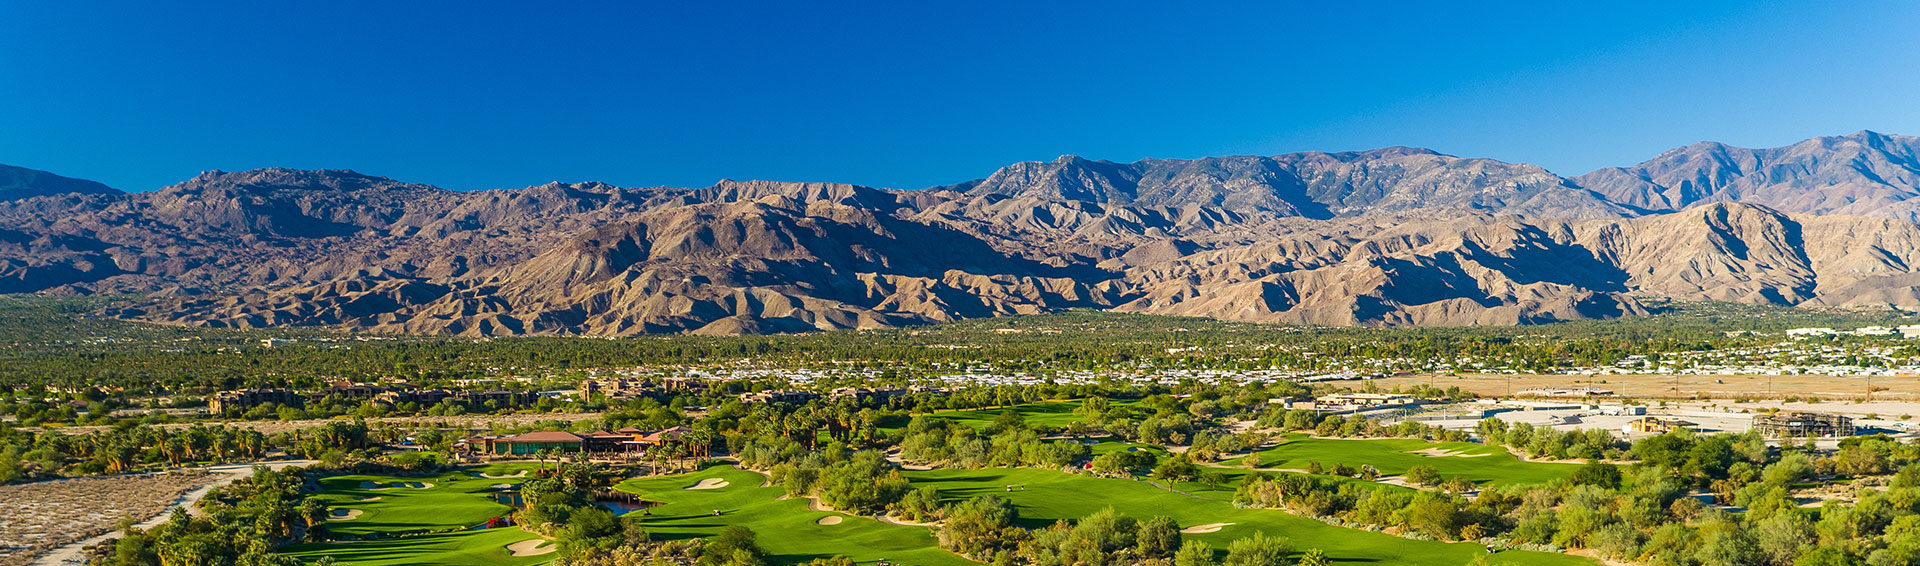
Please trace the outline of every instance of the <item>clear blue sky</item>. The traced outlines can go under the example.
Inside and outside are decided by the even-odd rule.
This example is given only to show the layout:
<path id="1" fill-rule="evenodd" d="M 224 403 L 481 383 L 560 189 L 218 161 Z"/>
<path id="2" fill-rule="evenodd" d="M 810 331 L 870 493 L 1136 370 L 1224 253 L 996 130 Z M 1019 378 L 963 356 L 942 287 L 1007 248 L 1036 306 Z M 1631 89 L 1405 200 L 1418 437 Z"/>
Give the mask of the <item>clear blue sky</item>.
<path id="1" fill-rule="evenodd" d="M 265 167 L 340 168 L 460 189 L 519 187 L 551 181 L 599 180 L 625 186 L 705 186 L 720 178 L 835 181 L 910 189 L 983 177 L 1002 164 L 1074 154 L 1113 160 L 1424 145 L 1451 154 L 1536 163 L 1565 175 L 1638 162 L 1668 148 L 1706 139 L 1759 147 L 1863 129 L 1920 135 L 1920 2 L 1826 2 L 1480 3 L 1250 2 L 1246 4 L 989 2 L 760 3 L 538 2 L 0 2 L 0 162 L 99 180 L 127 190 L 157 189 L 205 170 Z"/>

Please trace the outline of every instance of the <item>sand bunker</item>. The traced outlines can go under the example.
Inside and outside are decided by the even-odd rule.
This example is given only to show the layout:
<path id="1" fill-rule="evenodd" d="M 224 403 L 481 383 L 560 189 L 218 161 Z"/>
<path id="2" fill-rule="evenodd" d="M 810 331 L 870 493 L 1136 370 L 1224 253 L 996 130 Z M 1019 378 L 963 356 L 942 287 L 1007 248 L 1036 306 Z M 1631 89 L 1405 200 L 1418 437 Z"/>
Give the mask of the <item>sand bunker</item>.
<path id="1" fill-rule="evenodd" d="M 694 490 L 702 490 L 723 488 L 730 484 L 727 480 L 720 478 L 708 478 L 702 480 L 697 484 L 685 489 Z"/>
<path id="2" fill-rule="evenodd" d="M 363 481 L 358 485 L 362 489 L 382 489 L 387 486 L 371 481 Z"/>
<path id="3" fill-rule="evenodd" d="M 1226 526 L 1232 525 L 1236 523 L 1211 523 L 1209 524 L 1197 525 L 1183 529 L 1179 532 L 1186 534 L 1199 534 L 1214 533 L 1219 531 Z"/>
<path id="4" fill-rule="evenodd" d="M 506 489 L 510 489 L 514 486 L 511 484 L 499 483 L 489 485 L 490 489 L 502 490 Z"/>
<path id="5" fill-rule="evenodd" d="M 477 472 L 472 472 L 472 475 L 483 478 L 490 479 L 504 479 L 509 478 L 524 477 L 528 474 L 528 470 L 521 470 L 518 472 L 513 474 L 499 475 Z"/>
<path id="6" fill-rule="evenodd" d="M 353 500 L 358 501 L 375 501 L 383 499 L 381 496 L 368 496 L 366 497 L 357 497 Z"/>
<path id="7" fill-rule="evenodd" d="M 357 509 L 331 509 L 329 520 L 352 520 L 357 518 L 362 515 L 363 510 Z"/>
<path id="8" fill-rule="evenodd" d="M 1429 448 L 1411 452 L 1430 457 L 1453 457 L 1468 458 L 1488 456 L 1490 454 L 1473 454 L 1452 450 L 1445 450 L 1438 448 Z"/>
<path id="9" fill-rule="evenodd" d="M 434 484 L 421 482 L 401 482 L 401 483 L 394 484 L 399 487 L 404 487 L 416 489 L 429 489 L 435 486 Z"/>
<path id="10" fill-rule="evenodd" d="M 511 556 L 517 557 L 536 556 L 556 552 L 558 547 L 546 540 L 535 538 L 510 544 L 506 546 Z"/>
<path id="11" fill-rule="evenodd" d="M 839 524 L 843 521 L 843 517 L 836 515 L 829 515 L 818 520 L 816 524 L 823 525 L 835 525 Z"/>

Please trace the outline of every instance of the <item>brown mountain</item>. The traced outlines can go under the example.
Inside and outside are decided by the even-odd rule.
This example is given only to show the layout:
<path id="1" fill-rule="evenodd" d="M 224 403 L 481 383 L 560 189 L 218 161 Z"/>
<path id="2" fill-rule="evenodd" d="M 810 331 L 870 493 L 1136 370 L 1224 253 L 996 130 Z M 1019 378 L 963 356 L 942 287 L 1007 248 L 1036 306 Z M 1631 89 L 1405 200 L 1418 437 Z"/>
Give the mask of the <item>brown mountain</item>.
<path id="1" fill-rule="evenodd" d="M 1074 158 L 1011 165 L 982 180 L 925 190 L 888 190 L 841 184 L 724 181 L 711 187 L 630 189 L 589 182 L 463 193 L 338 170 L 214 172 L 151 193 L 42 195 L 0 204 L 0 292 L 152 292 L 149 300 L 116 314 L 159 321 L 216 326 L 321 326 L 379 331 L 478 335 L 688 332 L 724 334 L 886 326 L 1080 308 L 1256 321 L 1377 325 L 1516 324 L 1643 313 L 1645 297 L 1842 306 L 1920 306 L 1920 228 L 1898 214 L 1851 215 L 1835 205 L 1847 195 L 1886 194 L 1910 186 L 1911 138 L 1858 133 L 1769 150 L 1711 150 L 1732 159 L 1695 159 L 1686 147 L 1639 166 L 1563 180 L 1537 167 L 1409 149 L 1112 163 Z M 1827 195 L 1787 199 L 1793 188 Z"/>

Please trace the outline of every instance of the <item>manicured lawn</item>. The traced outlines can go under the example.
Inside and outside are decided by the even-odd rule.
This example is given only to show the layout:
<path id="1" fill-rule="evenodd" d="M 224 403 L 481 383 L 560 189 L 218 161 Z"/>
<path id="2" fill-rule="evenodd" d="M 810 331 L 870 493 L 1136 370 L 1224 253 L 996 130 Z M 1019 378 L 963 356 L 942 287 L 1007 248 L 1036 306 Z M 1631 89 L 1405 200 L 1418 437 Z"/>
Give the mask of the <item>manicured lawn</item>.
<path id="1" fill-rule="evenodd" d="M 716 466 L 691 474 L 626 480 L 616 488 L 658 503 L 643 524 L 650 535 L 660 540 L 713 536 L 728 525 L 744 525 L 756 531 L 759 544 L 770 553 L 776 563 L 789 564 L 838 555 L 848 556 L 863 563 L 885 559 L 900 564 L 919 566 L 966 566 L 974 563 L 938 548 L 930 528 L 896 525 L 869 518 L 810 510 L 805 499 L 775 500 L 785 493 L 780 487 L 761 487 L 766 477 L 727 466 Z M 693 490 L 685 489 L 709 478 L 725 479 L 729 484 L 717 489 Z M 843 518 L 839 524 L 823 525 L 818 522 L 829 515 Z"/>
<path id="2" fill-rule="evenodd" d="M 1083 418 L 1073 412 L 1083 404 L 1084 400 L 1065 400 L 1061 401 L 1047 401 L 1006 407 L 953 411 L 932 412 L 931 417 L 951 420 L 983 429 L 990 425 L 1003 411 L 1010 409 L 1022 415 L 1029 426 L 1040 426 L 1063 427 Z M 1111 406 L 1122 406 L 1139 402 L 1136 400 L 1110 400 Z"/>
<path id="3" fill-rule="evenodd" d="M 937 470 L 906 473 L 916 486 L 936 486 L 944 498 L 955 500 L 983 495 L 999 496 L 1016 504 L 1023 526 L 1038 527 L 1063 519 L 1076 520 L 1110 506 L 1127 515 L 1142 519 L 1165 514 L 1184 527 L 1217 523 L 1234 523 L 1215 533 L 1183 535 L 1210 543 L 1217 549 L 1225 549 L 1232 541 L 1258 532 L 1290 538 L 1297 549 L 1320 548 L 1337 564 L 1361 564 L 1435 566 L 1458 566 L 1485 552 L 1479 544 L 1414 541 L 1389 535 L 1336 527 L 1276 510 L 1240 509 L 1227 502 L 1186 496 L 1166 491 L 1142 481 L 1090 477 L 1047 470 L 1021 469 L 989 469 L 985 470 Z M 1493 563 L 1531 566 L 1594 565 L 1588 559 L 1560 554 L 1513 551 L 1493 555 Z"/>
<path id="4" fill-rule="evenodd" d="M 518 566 L 547 563 L 559 555 L 552 553 L 538 556 L 514 557 L 505 549 L 506 545 L 538 537 L 516 527 L 494 529 L 425 535 L 379 540 L 295 545 L 284 548 L 280 551 L 309 563 L 330 556 L 343 565 L 360 566 L 405 566 L 410 565 L 491 566 L 495 565 Z"/>
<path id="5" fill-rule="evenodd" d="M 493 501 L 494 485 L 523 483 L 529 477 L 484 478 L 475 474 L 510 475 L 542 466 L 530 463 L 507 463 L 477 467 L 429 477 L 407 477 L 364 475 L 337 476 L 320 480 L 322 492 L 316 495 L 337 511 L 360 511 L 358 517 L 330 519 L 326 527 L 338 536 L 394 535 L 400 533 L 465 529 L 511 512 L 513 508 Z M 357 566 L 440 564 L 459 566 L 503 564 L 512 566 L 547 563 L 558 555 L 511 557 L 505 545 L 538 537 L 517 527 L 410 535 L 362 541 L 341 541 L 288 546 L 282 551 L 308 562 L 329 556 L 343 564 Z"/>
<path id="6" fill-rule="evenodd" d="M 331 520 L 328 524 L 329 531 L 343 535 L 357 535 L 425 530 L 441 530 L 471 527 L 512 512 L 512 507 L 495 502 L 491 495 L 498 484 L 516 484 L 526 481 L 527 477 L 485 478 L 474 474 L 509 475 L 540 466 L 532 463 L 496 464 L 429 477 L 407 477 L 360 475 L 338 476 L 319 480 L 323 491 L 318 495 L 336 510 L 357 510 L 362 513 L 355 518 Z M 408 487 L 413 485 L 430 484 L 429 488 Z"/>
<path id="7" fill-rule="evenodd" d="M 1263 468 L 1306 469 L 1310 461 L 1318 461 L 1326 470 L 1338 463 L 1351 466 L 1372 465 L 1384 475 L 1400 475 L 1413 465 L 1426 465 L 1437 469 L 1443 477 L 1463 476 L 1477 483 L 1502 485 L 1547 483 L 1571 475 L 1579 466 L 1574 464 L 1525 462 L 1500 447 L 1461 442 L 1434 443 L 1416 439 L 1324 439 L 1294 433 L 1278 446 L 1259 452 Z M 1437 456 L 1418 453 L 1431 448 L 1459 455 Z M 1241 464 L 1244 458 L 1227 461 L 1231 464 Z"/>

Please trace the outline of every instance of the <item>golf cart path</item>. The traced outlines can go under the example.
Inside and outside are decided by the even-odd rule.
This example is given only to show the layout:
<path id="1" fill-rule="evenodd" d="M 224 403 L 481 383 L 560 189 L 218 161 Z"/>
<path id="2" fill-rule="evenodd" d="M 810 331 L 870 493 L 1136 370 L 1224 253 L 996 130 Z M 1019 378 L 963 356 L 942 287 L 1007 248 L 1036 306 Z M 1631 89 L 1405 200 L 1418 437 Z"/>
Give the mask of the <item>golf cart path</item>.
<path id="1" fill-rule="evenodd" d="M 150 529 L 164 523 L 170 518 L 172 507 L 185 507 L 193 515 L 198 516 L 204 513 L 193 505 L 210 493 L 213 489 L 227 485 L 239 479 L 252 477 L 255 464 L 265 465 L 274 471 L 290 467 L 311 465 L 317 462 L 311 460 L 278 461 L 232 464 L 208 467 L 207 471 L 224 476 L 208 484 L 188 492 L 175 501 L 168 509 L 134 526 L 143 529 Z M 84 549 L 91 546 L 119 536 L 119 530 L 114 530 L 101 535 L 57 547 L 30 563 L 31 566 L 81 566 L 85 564 Z"/>

